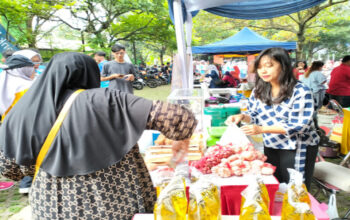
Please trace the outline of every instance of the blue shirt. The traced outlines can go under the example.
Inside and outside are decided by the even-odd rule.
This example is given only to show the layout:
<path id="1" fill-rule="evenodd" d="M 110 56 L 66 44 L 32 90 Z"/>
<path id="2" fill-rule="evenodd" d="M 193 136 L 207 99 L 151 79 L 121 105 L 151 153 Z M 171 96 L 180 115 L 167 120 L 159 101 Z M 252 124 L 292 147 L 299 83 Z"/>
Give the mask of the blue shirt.
<path id="1" fill-rule="evenodd" d="M 306 85 L 311 89 L 313 93 L 316 93 L 322 90 L 326 90 L 324 82 L 327 80 L 325 76 L 323 75 L 321 71 L 313 71 L 313 73 L 312 71 L 308 77 L 303 79 L 302 82 Z"/>
<path id="2" fill-rule="evenodd" d="M 104 64 L 109 61 L 105 60 L 103 61 L 102 61 L 98 64 L 99 70 L 100 68 L 100 74 L 102 72 Z"/>
<path id="3" fill-rule="evenodd" d="M 312 92 L 309 88 L 300 82 L 297 82 L 294 88 L 292 96 L 279 104 L 268 105 L 262 102 L 260 99 L 256 99 L 254 95 L 254 90 L 249 100 L 248 110 L 243 113 L 250 116 L 253 123 L 262 126 L 271 126 L 275 125 L 283 127 L 287 134 L 281 134 L 263 133 L 263 139 L 265 147 L 276 149 L 292 150 L 296 150 L 295 169 L 302 173 L 304 173 L 307 146 L 313 146 L 317 145 L 319 141 L 319 137 L 316 131 L 313 120 L 314 104 Z"/>

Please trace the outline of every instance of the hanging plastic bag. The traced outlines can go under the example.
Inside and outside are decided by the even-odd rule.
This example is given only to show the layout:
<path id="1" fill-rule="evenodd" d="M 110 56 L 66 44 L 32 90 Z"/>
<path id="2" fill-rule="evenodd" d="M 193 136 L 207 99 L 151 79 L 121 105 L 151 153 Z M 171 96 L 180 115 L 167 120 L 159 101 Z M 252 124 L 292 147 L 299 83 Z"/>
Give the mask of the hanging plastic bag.
<path id="1" fill-rule="evenodd" d="M 173 177 L 175 172 L 173 171 L 175 170 L 166 166 L 162 166 L 164 167 L 159 167 L 155 170 L 151 172 L 152 182 L 153 180 L 154 185 L 156 188 L 157 197 L 158 197 L 161 191 L 166 187 Z"/>
<path id="2" fill-rule="evenodd" d="M 246 135 L 236 124 L 233 123 L 229 125 L 228 126 L 226 130 L 223 134 L 219 142 L 220 145 L 224 146 L 230 144 L 231 144 L 234 146 L 238 145 L 239 146 L 250 144 L 250 142 Z"/>
<path id="3" fill-rule="evenodd" d="M 157 199 L 156 203 L 154 207 L 154 214 L 155 220 L 182 220 L 186 219 L 187 203 L 186 190 L 185 179 L 180 176 L 174 176 L 169 183 L 160 193 Z"/>
<path id="4" fill-rule="evenodd" d="M 330 219 L 340 218 L 339 217 L 339 215 L 337 210 L 336 197 L 335 192 L 333 192 L 330 196 L 328 206 L 327 213 Z"/>
<path id="5" fill-rule="evenodd" d="M 316 219 L 311 209 L 311 203 L 305 184 L 303 184 L 303 175 L 295 170 L 293 169 L 287 169 L 290 176 L 290 180 L 288 184 L 287 190 L 284 196 L 283 200 L 281 220 L 301 220 L 299 219 L 308 220 L 314 220 Z"/>
<path id="6" fill-rule="evenodd" d="M 190 199 L 188 213 L 188 220 L 217 220 L 221 219 L 220 193 L 219 192 L 218 187 L 213 184 L 205 177 L 200 177 L 196 183 L 191 186 L 190 191 Z"/>
<path id="7" fill-rule="evenodd" d="M 247 188 L 242 191 L 241 196 L 242 194 L 241 207 L 240 215 L 239 219 L 241 220 L 252 219 L 267 220 L 271 220 L 271 218 L 268 209 L 269 199 L 267 189 L 264 183 L 259 178 L 255 178 L 257 179 L 250 181 L 250 183 Z"/>

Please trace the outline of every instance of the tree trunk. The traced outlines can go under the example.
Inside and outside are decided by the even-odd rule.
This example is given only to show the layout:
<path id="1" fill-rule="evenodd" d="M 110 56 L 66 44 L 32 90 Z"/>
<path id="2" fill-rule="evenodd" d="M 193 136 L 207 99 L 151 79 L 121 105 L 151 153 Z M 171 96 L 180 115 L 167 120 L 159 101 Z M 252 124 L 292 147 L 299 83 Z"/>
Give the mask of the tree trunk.
<path id="1" fill-rule="evenodd" d="M 134 64 L 137 64 L 137 60 L 136 49 L 136 45 L 135 41 L 132 41 L 133 50 Z"/>
<path id="2" fill-rule="evenodd" d="M 8 19 L 7 21 L 6 34 L 6 40 L 10 42 L 11 42 L 10 38 L 9 29 L 10 25 L 10 21 Z"/>
<path id="3" fill-rule="evenodd" d="M 81 35 L 82 47 L 82 51 L 85 52 L 85 40 L 84 33 L 85 32 L 81 31 Z"/>
<path id="4" fill-rule="evenodd" d="M 27 32 L 26 35 L 27 33 L 28 46 L 31 48 L 36 48 L 36 36 L 33 31 L 33 27 L 32 23 L 33 23 L 34 16 L 30 16 L 26 21 L 26 28 Z"/>
<path id="5" fill-rule="evenodd" d="M 160 50 L 160 63 L 163 64 L 163 57 L 164 55 L 162 50 Z"/>
<path id="6" fill-rule="evenodd" d="M 303 50 L 305 42 L 304 32 L 303 34 L 303 32 L 299 32 L 297 35 L 297 43 L 296 58 L 297 62 L 299 60 L 303 60 Z"/>
<path id="7" fill-rule="evenodd" d="M 314 44 L 312 43 L 311 42 L 308 48 L 308 52 L 307 63 L 311 65 L 311 64 L 313 57 L 314 53 L 313 55 L 314 48 Z"/>

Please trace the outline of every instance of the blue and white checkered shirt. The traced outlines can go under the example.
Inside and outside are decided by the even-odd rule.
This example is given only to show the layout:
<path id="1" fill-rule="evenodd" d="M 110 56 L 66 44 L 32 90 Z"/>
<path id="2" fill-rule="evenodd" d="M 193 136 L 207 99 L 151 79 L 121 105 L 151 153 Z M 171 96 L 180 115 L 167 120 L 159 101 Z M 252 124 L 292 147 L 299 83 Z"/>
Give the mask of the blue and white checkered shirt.
<path id="1" fill-rule="evenodd" d="M 267 133 L 263 134 L 263 138 L 265 147 L 276 149 L 296 150 L 295 167 L 296 170 L 304 174 L 304 170 L 306 158 L 306 150 L 307 146 L 316 146 L 319 142 L 319 137 L 316 131 L 313 120 L 314 106 L 313 96 L 311 90 L 306 86 L 299 82 L 296 83 L 292 96 L 279 104 L 274 104 L 270 106 L 264 103 L 260 100 L 254 97 L 254 90 L 249 100 L 248 110 L 243 114 L 247 114 L 251 117 L 252 123 L 262 126 L 282 126 L 285 130 L 287 134 L 275 134 Z"/>

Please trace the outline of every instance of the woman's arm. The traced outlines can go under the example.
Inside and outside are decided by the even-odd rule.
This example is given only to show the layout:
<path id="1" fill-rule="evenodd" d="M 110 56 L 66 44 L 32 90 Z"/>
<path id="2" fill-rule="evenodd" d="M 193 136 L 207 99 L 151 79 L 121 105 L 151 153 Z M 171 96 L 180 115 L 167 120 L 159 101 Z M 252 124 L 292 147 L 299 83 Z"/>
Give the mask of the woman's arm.
<path id="1" fill-rule="evenodd" d="M 241 128 L 244 133 L 248 135 L 255 135 L 265 133 L 282 134 L 286 134 L 286 133 L 285 129 L 281 126 L 267 126 L 249 125 L 244 125 L 246 126 L 242 126 Z"/>
<path id="2" fill-rule="evenodd" d="M 35 166 L 33 165 L 29 167 L 25 166 L 20 166 L 17 164 L 16 164 L 14 159 L 12 160 L 8 158 L 5 157 L 2 151 L 0 151 L 0 174 L 7 178 L 17 181 L 21 180 L 24 176 L 34 176 L 35 168 Z"/>
<path id="3" fill-rule="evenodd" d="M 159 101 L 154 101 L 147 124 L 146 129 L 151 129 L 160 131 L 163 134 L 169 139 L 176 140 L 185 140 L 191 137 L 197 125 L 197 121 L 193 113 L 187 109 L 178 105 L 172 104 L 167 103 Z"/>

